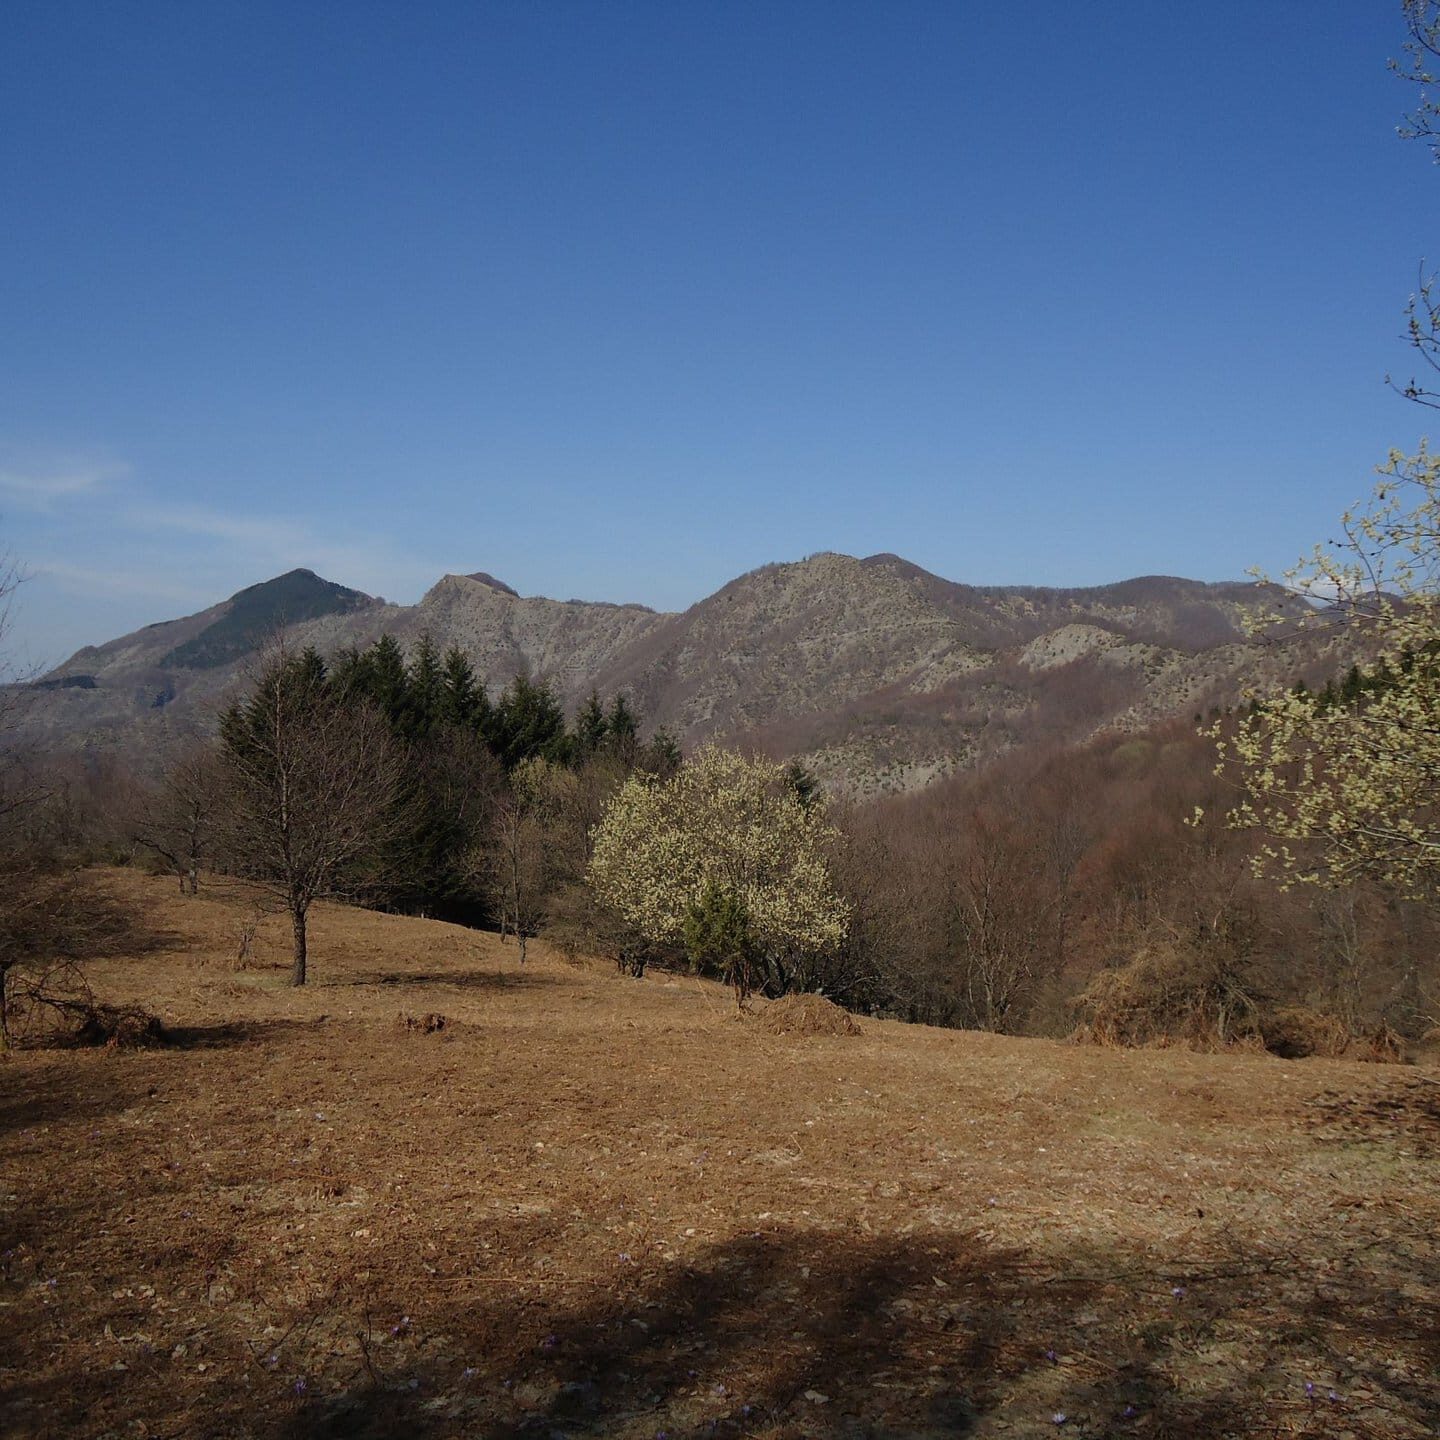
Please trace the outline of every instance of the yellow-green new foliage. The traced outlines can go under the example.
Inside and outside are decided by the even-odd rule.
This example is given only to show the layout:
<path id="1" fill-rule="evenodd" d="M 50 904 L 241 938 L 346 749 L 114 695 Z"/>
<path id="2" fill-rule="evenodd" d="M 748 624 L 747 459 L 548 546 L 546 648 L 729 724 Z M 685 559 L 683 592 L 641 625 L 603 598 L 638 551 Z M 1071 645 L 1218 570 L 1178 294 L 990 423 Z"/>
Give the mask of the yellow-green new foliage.
<path id="1" fill-rule="evenodd" d="M 845 938 L 848 908 L 834 888 L 823 853 L 835 834 L 819 804 L 802 804 L 781 766 L 709 746 L 687 761 L 669 781 L 634 775 L 616 793 L 595 832 L 589 876 L 598 896 L 652 943 L 681 943 L 686 919 L 711 885 L 734 894 L 743 904 L 753 945 L 772 954 L 816 953 L 831 949 Z"/>
<path id="2" fill-rule="evenodd" d="M 1440 816 L 1435 808 L 1440 771 L 1440 576 L 1440 464 L 1423 446 L 1416 456 L 1391 455 L 1370 510 L 1344 517 L 1348 546 L 1342 554 L 1318 550 L 1297 583 L 1302 591 L 1360 605 L 1384 659 L 1384 682 L 1354 703 L 1338 704 L 1302 691 L 1267 700 L 1261 709 L 1242 720 L 1231 738 L 1220 737 L 1223 764 L 1239 762 L 1246 794 L 1231 816 L 1233 823 L 1262 830 L 1269 836 L 1258 865 L 1286 879 L 1340 886 L 1368 876 L 1409 898 L 1434 900 L 1440 880 Z"/>

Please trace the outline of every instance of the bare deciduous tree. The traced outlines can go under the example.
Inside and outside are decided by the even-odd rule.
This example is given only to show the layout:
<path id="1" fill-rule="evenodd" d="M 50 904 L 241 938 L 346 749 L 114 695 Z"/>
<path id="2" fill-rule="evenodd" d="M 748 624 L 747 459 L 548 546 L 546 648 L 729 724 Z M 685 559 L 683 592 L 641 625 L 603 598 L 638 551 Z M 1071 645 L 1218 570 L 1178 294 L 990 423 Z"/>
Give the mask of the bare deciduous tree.
<path id="1" fill-rule="evenodd" d="M 211 856 L 225 778 L 223 767 L 213 747 L 206 745 L 185 750 L 168 768 L 159 786 L 141 795 L 131 827 L 133 840 L 156 855 L 178 876 L 181 893 L 197 894 L 200 868 Z"/>
<path id="2" fill-rule="evenodd" d="M 218 835 L 235 870 L 259 883 L 282 901 L 291 916 L 293 939 L 293 984 L 307 983 L 308 912 L 317 898 L 353 895 L 378 882 L 377 864 L 388 842 L 404 830 L 399 801 L 402 793 L 403 757 L 384 718 L 369 706 L 340 701 L 326 686 L 323 665 L 314 654 L 288 655 L 282 649 L 269 660 L 249 699 L 231 710 L 221 723 L 225 784 Z"/>
<path id="3" fill-rule="evenodd" d="M 24 681 L 31 676 L 16 669 L 7 653 L 0 649 L 0 820 L 31 810 L 44 798 L 44 788 L 26 768 L 12 743 L 17 723 L 17 715 L 25 695 Z M 19 565 L 6 553 L 0 551 L 0 647 L 4 644 L 11 630 L 14 595 L 25 578 Z"/>
<path id="4" fill-rule="evenodd" d="M 476 860 L 483 869 L 491 899 L 500 915 L 502 939 L 509 932 L 516 936 L 521 964 L 525 962 L 528 939 L 537 933 L 550 896 L 553 865 L 551 833 L 567 792 L 575 788 L 575 776 L 539 758 L 523 762 L 512 772 L 509 792 L 495 805 L 490 840 Z"/>
<path id="5" fill-rule="evenodd" d="M 973 1024 L 983 1029 L 1001 1031 L 1012 1028 L 1015 1016 L 1028 997 L 1045 962 L 1054 955 L 1061 923 L 1063 890 L 1048 872 L 1043 836 L 987 809 L 973 814 L 968 832 L 958 840 L 958 853 L 948 869 L 950 886 L 948 922 L 962 989 Z"/>

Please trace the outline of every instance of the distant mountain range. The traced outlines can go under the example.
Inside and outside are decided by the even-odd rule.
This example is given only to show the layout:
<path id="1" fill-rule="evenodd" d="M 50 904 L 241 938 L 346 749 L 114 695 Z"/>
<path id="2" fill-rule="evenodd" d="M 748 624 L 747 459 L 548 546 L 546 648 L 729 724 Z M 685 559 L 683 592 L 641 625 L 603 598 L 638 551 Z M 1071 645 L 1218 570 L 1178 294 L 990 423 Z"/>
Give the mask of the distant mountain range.
<path id="1" fill-rule="evenodd" d="M 209 609 L 79 651 L 30 689 L 22 728 L 43 747 L 121 750 L 144 766 L 181 738 L 205 731 L 278 626 L 295 643 L 329 653 L 391 633 L 408 649 L 427 631 L 440 647 L 460 646 L 494 693 L 518 673 L 548 680 L 571 709 L 591 690 L 626 693 L 649 727 L 666 725 L 688 743 L 712 735 L 762 744 L 775 754 L 800 756 L 830 785 L 864 794 L 916 787 L 1027 742 L 1076 739 L 1108 727 L 1132 728 L 1237 700 L 1248 685 L 1263 689 L 1326 675 L 1348 661 L 1343 632 L 1313 623 L 1313 611 L 1267 587 L 1150 576 L 1092 588 L 978 587 L 950 582 L 889 553 L 863 559 L 826 553 L 749 572 L 681 613 L 659 613 L 643 606 L 524 597 L 488 574 L 446 575 L 414 606 L 392 605 L 299 569 L 241 591 Z M 1293 620 L 1282 637 L 1260 642 L 1245 638 L 1242 611 L 1279 600 Z"/>

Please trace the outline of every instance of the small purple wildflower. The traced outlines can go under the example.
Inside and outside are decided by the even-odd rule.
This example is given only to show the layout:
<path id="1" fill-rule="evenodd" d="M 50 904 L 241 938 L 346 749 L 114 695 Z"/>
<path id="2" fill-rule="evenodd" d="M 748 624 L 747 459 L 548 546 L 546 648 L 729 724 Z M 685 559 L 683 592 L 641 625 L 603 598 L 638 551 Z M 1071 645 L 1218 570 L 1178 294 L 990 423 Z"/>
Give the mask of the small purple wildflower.
<path id="1" fill-rule="evenodd" d="M 472 1379 L 478 1374 L 478 1370 L 474 1367 L 467 1366 L 462 1372 L 462 1379 L 467 1381 Z"/>
<path id="2" fill-rule="evenodd" d="M 58 1280 L 52 1277 L 45 1281 L 47 1288 L 53 1289 L 58 1286 Z"/>
<path id="3" fill-rule="evenodd" d="M 1311 1381 L 1306 1383 L 1304 1389 L 1307 1397 L 1313 1397 L 1316 1391 L 1316 1387 L 1315 1382 Z"/>
<path id="4" fill-rule="evenodd" d="M 627 1252 L 620 1252 L 618 1259 L 621 1263 L 628 1264 L 633 1263 L 631 1255 Z"/>
<path id="5" fill-rule="evenodd" d="M 1327 1397 L 1331 1403 L 1338 1403 L 1340 1398 L 1338 1394 L 1333 1390 L 1329 1390 Z"/>
<path id="6" fill-rule="evenodd" d="M 753 1407 L 749 1404 L 743 1404 L 741 1407 L 740 1412 L 743 1417 L 748 1417 L 752 1412 Z"/>
<path id="7" fill-rule="evenodd" d="M 1054 1425 L 1058 1426 L 1062 1426 L 1066 1424 L 1069 1417 L 1064 1411 L 1053 1413 L 1051 1418 Z"/>
<path id="8" fill-rule="evenodd" d="M 300 1396 L 306 1395 L 308 1391 L 308 1382 L 302 1377 L 295 1380 L 293 1388 L 295 1395 Z"/>
<path id="9" fill-rule="evenodd" d="M 265 1359 L 264 1364 L 269 1368 L 273 1369 L 278 1365 L 279 1361 L 278 1353 L 271 1353 Z"/>
<path id="10" fill-rule="evenodd" d="M 541 1348 L 545 1350 L 552 1350 L 558 1346 L 559 1342 L 558 1336 L 551 1334 L 546 1337 L 541 1343 Z"/>
<path id="11" fill-rule="evenodd" d="M 1172 1296 L 1178 1299 L 1183 1298 L 1187 1294 L 1185 1287 L 1177 1285 L 1173 1287 L 1171 1292 Z"/>
<path id="12" fill-rule="evenodd" d="M 1055 1349 L 1049 1348 L 1044 1353 L 1046 1360 L 1053 1364 L 1058 1361 L 1058 1355 Z"/>
<path id="13" fill-rule="evenodd" d="M 1128 1404 L 1122 1412 L 1122 1419 L 1133 1419 L 1139 1414 L 1136 1406 L 1132 1404 Z"/>
<path id="14" fill-rule="evenodd" d="M 718 1383 L 713 1386 L 713 1392 L 717 1395 L 724 1396 L 727 1392 L 727 1388 L 723 1383 Z"/>

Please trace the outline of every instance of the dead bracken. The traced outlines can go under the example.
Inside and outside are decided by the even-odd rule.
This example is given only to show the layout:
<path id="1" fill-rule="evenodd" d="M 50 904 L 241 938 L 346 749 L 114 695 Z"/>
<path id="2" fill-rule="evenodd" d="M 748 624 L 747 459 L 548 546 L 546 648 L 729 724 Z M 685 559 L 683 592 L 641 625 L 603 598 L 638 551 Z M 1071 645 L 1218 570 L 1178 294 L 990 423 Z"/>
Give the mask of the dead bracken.
<path id="1" fill-rule="evenodd" d="M 782 997 L 763 1006 L 756 1015 L 757 1023 L 771 1034 L 781 1035 L 859 1036 L 863 1031 L 853 1016 L 832 1001 L 815 994 L 795 994 Z"/>
<path id="2" fill-rule="evenodd" d="M 417 1017 L 402 1011 L 397 1020 L 397 1025 L 403 1030 L 425 1034 L 434 1034 L 445 1030 L 448 1022 L 445 1015 L 435 1012 L 427 1013 Z"/>

